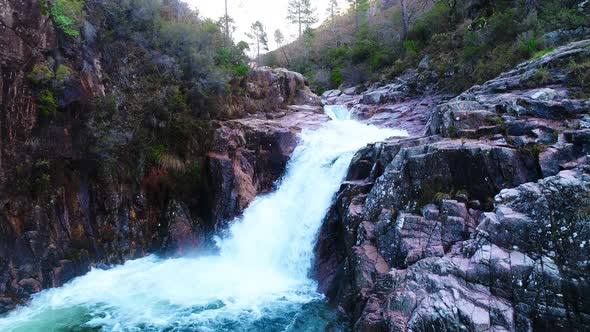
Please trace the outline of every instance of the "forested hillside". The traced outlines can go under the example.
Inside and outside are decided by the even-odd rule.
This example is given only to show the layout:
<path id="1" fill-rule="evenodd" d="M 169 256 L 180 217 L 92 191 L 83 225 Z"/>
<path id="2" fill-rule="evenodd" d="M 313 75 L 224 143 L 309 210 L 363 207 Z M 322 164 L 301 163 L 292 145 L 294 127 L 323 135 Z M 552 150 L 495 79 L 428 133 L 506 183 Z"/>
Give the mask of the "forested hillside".
<path id="1" fill-rule="evenodd" d="M 569 0 L 468 1 L 464 0 L 356 0 L 349 6 L 344 1 L 336 2 L 342 10 L 342 14 L 331 16 L 318 29 L 307 29 L 300 39 L 265 56 L 265 64 L 272 66 L 283 66 L 304 73 L 318 92 L 344 85 L 348 88 L 369 80 L 393 79 L 409 68 L 419 68 L 423 81 L 436 83 L 438 89 L 446 89 L 457 94 L 474 84 L 483 83 L 522 61 L 540 56 L 569 41 L 579 39 L 590 33 L 589 5 L 584 2 Z M 575 65 L 585 71 L 590 65 L 586 62 Z"/>

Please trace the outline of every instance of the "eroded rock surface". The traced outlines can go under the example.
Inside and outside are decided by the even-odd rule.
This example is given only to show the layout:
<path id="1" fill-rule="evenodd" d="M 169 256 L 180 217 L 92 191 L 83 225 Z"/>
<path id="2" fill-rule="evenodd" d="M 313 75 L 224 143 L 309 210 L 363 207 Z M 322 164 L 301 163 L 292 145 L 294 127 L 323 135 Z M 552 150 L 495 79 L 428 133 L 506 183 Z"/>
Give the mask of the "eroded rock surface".
<path id="1" fill-rule="evenodd" d="M 105 46 L 107 2 L 87 1 L 84 9 L 88 13 L 78 36 L 64 36 L 39 9 L 37 1 L 3 0 L 0 4 L 0 201 L 0 313 L 8 311 L 43 289 L 59 286 L 97 266 L 103 268 L 154 253 L 170 256 L 182 255 L 209 244 L 213 234 L 238 215 L 259 192 L 269 191 L 283 172 L 286 162 L 296 143 L 296 135 L 303 127 L 316 125 L 327 118 L 317 113 L 320 100 L 308 87 L 302 75 L 282 69 L 259 68 L 229 83 L 234 86 L 222 104 L 228 107 L 226 121 L 209 120 L 214 113 L 201 105 L 179 105 L 186 110 L 172 110 L 169 103 L 160 103 L 179 92 L 178 87 L 151 85 L 146 80 L 146 67 L 157 68 L 166 83 L 174 74 L 174 59 L 148 47 L 141 37 L 115 39 Z M 51 92 L 53 108 L 43 115 L 38 100 L 44 89 Z M 39 88 L 36 79 L 56 81 L 59 67 L 70 75 L 58 84 Z M 138 103 L 138 97 L 154 103 Z M 146 104 L 152 108 L 137 107 Z"/>
<path id="2" fill-rule="evenodd" d="M 353 159 L 349 173 L 321 230 L 316 248 L 317 263 L 314 273 L 323 292 L 349 317 L 356 330 L 363 331 L 582 331 L 590 329 L 590 273 L 588 267 L 590 232 L 590 167 L 586 157 L 590 148 L 587 131 L 588 99 L 572 79 L 568 63 L 589 56 L 590 42 L 583 40 L 558 49 L 539 59 L 525 63 L 493 80 L 434 106 L 426 136 L 391 140 L 375 144 L 359 151 Z M 357 97 L 369 103 L 391 102 L 388 94 L 377 96 Z M 541 68 L 549 70 L 542 81 L 535 80 Z M 332 91 L 324 100 L 343 97 Z"/>

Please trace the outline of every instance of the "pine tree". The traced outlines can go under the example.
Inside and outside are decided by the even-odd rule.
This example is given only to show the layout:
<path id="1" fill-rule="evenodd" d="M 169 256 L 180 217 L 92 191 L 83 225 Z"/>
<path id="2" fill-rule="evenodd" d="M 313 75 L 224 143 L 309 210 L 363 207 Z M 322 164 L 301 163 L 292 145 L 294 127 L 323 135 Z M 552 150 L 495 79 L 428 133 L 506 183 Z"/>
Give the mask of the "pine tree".
<path id="1" fill-rule="evenodd" d="M 369 1 L 367 0 L 347 0 L 351 5 L 355 15 L 355 29 L 357 33 L 359 32 L 360 22 L 361 18 L 363 21 L 367 19 L 366 18 L 367 13 L 369 6 Z"/>
<path id="2" fill-rule="evenodd" d="M 282 45 L 284 41 L 284 36 L 280 29 L 276 29 L 274 33 L 274 39 L 278 49 L 279 48 L 282 46 Z"/>
<path id="3" fill-rule="evenodd" d="M 277 29 L 274 33 L 274 39 L 277 46 L 277 49 L 280 49 L 287 64 L 287 67 L 290 67 L 290 62 L 285 50 L 282 46 L 283 46 L 284 40 L 284 36 L 281 30 Z"/>
<path id="4" fill-rule="evenodd" d="M 331 25 L 331 30 L 334 37 L 334 39 L 336 43 L 336 47 L 338 47 L 339 41 L 338 42 L 336 27 L 335 22 L 335 18 L 339 13 L 339 7 L 338 0 L 330 0 L 329 5 L 327 11 L 330 17 Z"/>
<path id="5" fill-rule="evenodd" d="M 259 21 L 255 21 L 251 26 L 251 32 L 246 35 L 252 40 L 252 45 L 256 47 L 256 55 L 257 63 L 260 64 L 260 54 L 261 48 L 264 50 L 268 50 L 268 38 L 265 30 L 263 24 Z"/>
<path id="6" fill-rule="evenodd" d="M 299 37 L 302 37 L 303 27 L 308 28 L 319 20 L 315 14 L 315 8 L 312 8 L 311 1 L 309 0 L 289 0 L 288 5 L 288 14 L 287 19 L 293 24 L 297 24 L 299 31 Z"/>

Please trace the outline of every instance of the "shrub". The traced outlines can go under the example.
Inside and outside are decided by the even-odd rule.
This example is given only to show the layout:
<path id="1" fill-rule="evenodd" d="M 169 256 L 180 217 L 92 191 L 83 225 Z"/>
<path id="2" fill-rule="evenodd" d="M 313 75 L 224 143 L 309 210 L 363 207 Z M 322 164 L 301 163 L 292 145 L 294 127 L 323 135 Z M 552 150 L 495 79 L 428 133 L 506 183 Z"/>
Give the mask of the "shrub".
<path id="1" fill-rule="evenodd" d="M 53 93 L 47 89 L 40 92 L 37 101 L 38 107 L 41 113 L 44 117 L 48 117 L 52 116 L 57 109 L 57 104 Z"/>
<path id="2" fill-rule="evenodd" d="M 588 24 L 588 18 L 579 11 L 577 7 L 578 1 L 545 0 L 540 6 L 540 17 L 547 27 L 547 30 L 554 30 L 560 28 L 575 28 Z"/>
<path id="3" fill-rule="evenodd" d="M 475 59 L 480 58 L 488 52 L 488 47 L 486 43 L 483 43 L 478 33 L 471 31 L 465 31 L 463 37 L 463 47 L 461 57 L 461 62 L 469 62 Z"/>
<path id="4" fill-rule="evenodd" d="M 533 55 L 534 54 L 536 58 L 539 41 L 537 38 L 530 38 L 521 42 L 519 46 L 520 46 L 520 50 L 527 56 Z"/>
<path id="5" fill-rule="evenodd" d="M 325 58 L 328 65 L 335 66 L 340 66 L 344 64 L 348 59 L 350 55 L 350 51 L 348 47 L 346 46 L 340 46 L 340 47 L 329 49 L 327 53 L 324 57 Z"/>
<path id="6" fill-rule="evenodd" d="M 189 164 L 186 168 L 186 172 L 187 174 L 194 184 L 198 184 L 200 182 L 201 178 L 202 171 L 201 170 L 201 165 L 199 162 L 195 161 Z"/>
<path id="7" fill-rule="evenodd" d="M 361 40 L 354 44 L 351 50 L 351 59 L 353 63 L 358 64 L 364 62 L 368 60 L 376 53 L 380 50 L 380 45 L 376 42 L 372 40 Z"/>
<path id="8" fill-rule="evenodd" d="M 165 152 L 166 148 L 163 144 L 159 144 L 159 145 L 154 146 L 149 149 L 148 157 L 151 162 L 155 164 L 159 164 L 162 154 Z"/>
<path id="9" fill-rule="evenodd" d="M 434 33 L 443 33 L 449 30 L 449 24 L 451 21 L 451 16 L 450 7 L 442 1 L 436 1 L 436 5 L 431 9 L 423 14 L 416 22 L 413 27 L 409 32 L 408 36 L 412 39 L 414 39 L 425 42 L 429 40 Z"/>
<path id="10" fill-rule="evenodd" d="M 550 73 L 543 67 L 541 67 L 535 71 L 531 76 L 527 84 L 530 87 L 534 87 L 546 85 L 549 83 L 550 79 Z"/>
<path id="11" fill-rule="evenodd" d="M 332 85 L 336 87 L 341 85 L 344 80 L 344 78 L 340 70 L 341 69 L 336 68 L 331 71 L 330 78 Z"/>
<path id="12" fill-rule="evenodd" d="M 533 59 L 537 59 L 540 58 L 545 55 L 554 51 L 556 49 L 552 48 L 549 48 L 551 49 L 542 50 L 537 52 L 533 55 Z"/>
<path id="13" fill-rule="evenodd" d="M 93 104 L 95 112 L 100 114 L 104 114 L 108 116 L 111 116 L 117 112 L 117 101 L 114 95 L 110 94 L 105 94 L 107 95 L 97 97 L 93 100 Z"/>
<path id="14" fill-rule="evenodd" d="M 239 64 L 234 67 L 234 76 L 241 77 L 242 77 L 248 74 L 250 70 L 250 68 L 248 65 L 244 64 Z"/>
<path id="15" fill-rule="evenodd" d="M 590 95 L 590 60 L 587 59 L 581 62 L 572 62 L 569 64 L 570 74 L 568 78 L 568 85 L 572 87 L 576 87 L 581 90 L 575 94 L 576 97 L 583 98 L 588 98 Z"/>
<path id="16" fill-rule="evenodd" d="M 413 40 L 407 40 L 403 42 L 403 46 L 404 54 L 407 56 L 415 56 L 417 55 L 419 51 L 417 42 Z"/>
<path id="17" fill-rule="evenodd" d="M 519 29 L 516 22 L 516 15 L 514 9 L 508 9 L 508 10 L 496 12 L 488 19 L 487 38 L 487 42 L 491 44 L 496 44 L 500 43 L 513 41 L 515 39 Z"/>
<path id="18" fill-rule="evenodd" d="M 45 64 L 41 63 L 42 64 L 35 64 L 32 70 L 27 75 L 27 79 L 32 83 L 36 85 L 40 85 L 48 83 L 53 77 L 53 73 L 49 67 Z"/>
<path id="19" fill-rule="evenodd" d="M 44 13 L 48 14 L 57 28 L 67 35 L 72 36 L 79 36 L 79 28 L 86 14 L 83 9 L 84 5 L 84 0 L 38 0 L 39 6 Z"/>
<path id="20" fill-rule="evenodd" d="M 55 75 L 56 79 L 59 84 L 63 84 L 69 80 L 72 76 L 72 70 L 68 67 L 64 65 L 59 65 L 56 71 Z"/>
<path id="21" fill-rule="evenodd" d="M 173 112 L 182 112 L 188 109 L 188 107 L 186 101 L 186 97 L 178 87 L 174 87 L 174 92 L 167 97 L 166 100 L 166 104 L 169 110 Z"/>

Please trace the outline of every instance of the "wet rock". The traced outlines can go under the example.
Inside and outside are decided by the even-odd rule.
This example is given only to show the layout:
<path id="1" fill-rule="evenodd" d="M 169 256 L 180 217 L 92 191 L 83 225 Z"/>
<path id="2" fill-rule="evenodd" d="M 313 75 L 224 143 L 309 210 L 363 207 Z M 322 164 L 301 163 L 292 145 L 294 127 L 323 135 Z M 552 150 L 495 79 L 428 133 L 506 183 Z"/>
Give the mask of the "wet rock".
<path id="1" fill-rule="evenodd" d="M 212 150 L 207 157 L 206 176 L 210 193 L 209 207 L 212 212 L 211 225 L 216 229 L 224 227 L 243 211 L 258 194 L 272 190 L 276 181 L 283 175 L 288 161 L 297 144 L 297 135 L 302 128 L 313 128 L 318 126 L 329 119 L 326 115 L 304 109 L 294 111 L 288 111 L 280 117 L 268 119 L 255 115 L 231 121 L 217 123 L 217 127 L 214 132 Z"/>
<path id="2" fill-rule="evenodd" d="M 161 251 L 167 255 L 174 256 L 179 256 L 199 247 L 201 241 L 202 231 L 202 227 L 197 221 L 193 221 L 187 208 L 180 203 L 175 201 L 171 201 L 168 206 L 165 217 L 163 218 L 162 223 L 169 223 L 166 227 L 163 228 L 167 234 L 163 235 L 163 243 L 159 246 Z"/>
<path id="3" fill-rule="evenodd" d="M 323 99 L 328 99 L 340 96 L 343 92 L 339 90 L 328 90 L 323 93 L 321 97 Z"/>

